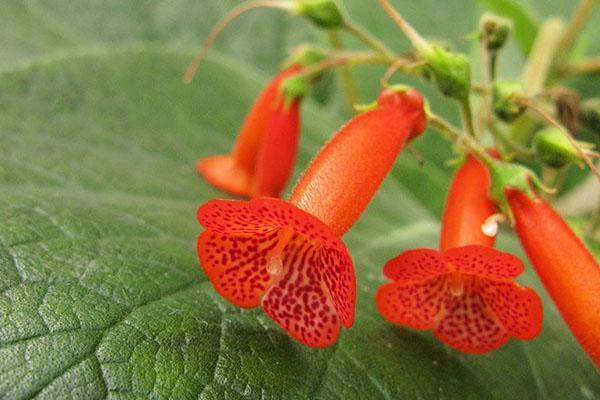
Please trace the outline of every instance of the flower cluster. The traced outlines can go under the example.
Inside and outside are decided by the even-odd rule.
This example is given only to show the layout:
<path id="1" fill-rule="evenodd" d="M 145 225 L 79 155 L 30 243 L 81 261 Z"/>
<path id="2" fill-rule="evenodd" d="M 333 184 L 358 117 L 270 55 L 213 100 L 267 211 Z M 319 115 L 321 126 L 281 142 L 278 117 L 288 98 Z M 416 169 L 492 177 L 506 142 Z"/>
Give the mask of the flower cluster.
<path id="1" fill-rule="evenodd" d="M 534 268 L 573 333 L 596 364 L 600 365 L 600 266 L 585 246 L 539 193 L 554 191 L 519 161 L 528 160 L 548 169 L 563 169 L 574 163 L 587 163 L 595 174 L 599 174 L 590 158 L 598 156 L 589 144 L 575 140 L 565 128 L 582 125 L 594 118 L 572 121 L 577 112 L 567 100 L 557 101 L 557 118 L 551 116 L 536 101 L 544 83 L 526 69 L 523 82 L 504 82 L 497 79 L 497 59 L 510 34 L 510 21 L 487 14 L 483 16 L 478 37 L 482 46 L 483 82 L 474 90 L 469 57 L 423 39 L 386 0 L 378 1 L 414 46 L 410 53 L 396 54 L 369 33 L 360 29 L 340 11 L 335 0 L 277 0 L 268 2 L 250 1 L 235 8 L 213 31 L 185 77 L 190 80 L 210 44 L 227 24 L 248 10 L 261 7 L 278 8 L 303 17 L 331 33 L 335 50 L 316 50 L 305 46 L 295 53 L 261 93 L 247 115 L 231 153 L 198 160 L 197 170 L 206 181 L 227 193 L 250 200 L 211 200 L 200 207 L 197 217 L 204 229 L 197 241 L 199 263 L 217 292 L 239 308 L 261 307 L 270 318 L 296 340 L 309 347 L 328 347 L 336 341 L 343 326 L 350 329 L 354 321 L 356 281 L 352 256 L 341 239 L 362 214 L 408 141 L 417 140 L 428 124 L 452 142 L 461 162 L 450 185 L 442 218 L 439 249 L 407 249 L 383 266 L 383 275 L 390 280 L 378 288 L 375 301 L 380 315 L 390 322 L 418 330 L 431 330 L 438 339 L 456 350 L 469 353 L 484 353 L 497 349 L 511 339 L 530 340 L 538 336 L 542 328 L 542 301 L 533 289 L 522 286 L 516 280 L 526 267 L 518 257 L 493 248 L 499 223 L 511 222 Z M 286 201 L 280 198 L 294 168 L 300 131 L 301 103 L 321 75 L 334 66 L 343 72 L 346 93 L 359 114 L 342 126 L 314 158 Z M 389 81 L 398 70 L 432 80 L 441 94 L 459 102 L 465 123 L 463 133 L 430 110 L 419 91 L 402 85 L 389 85 Z M 359 106 L 349 66 L 375 63 L 389 66 L 382 80 L 383 88 L 375 103 Z M 551 125 L 541 130 L 533 122 L 528 132 L 512 136 L 503 126 L 527 117 L 529 109 Z M 336 30 L 347 30 L 372 49 L 369 53 L 340 51 Z M 482 124 L 476 124 L 470 98 L 480 96 Z M 493 141 L 493 149 L 483 147 Z"/>

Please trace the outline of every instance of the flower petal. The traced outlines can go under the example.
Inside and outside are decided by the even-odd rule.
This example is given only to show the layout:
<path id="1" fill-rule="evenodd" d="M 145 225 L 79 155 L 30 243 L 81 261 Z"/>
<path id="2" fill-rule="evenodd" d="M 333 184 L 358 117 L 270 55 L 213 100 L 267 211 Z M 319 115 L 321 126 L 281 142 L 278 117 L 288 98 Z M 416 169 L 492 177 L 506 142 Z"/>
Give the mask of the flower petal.
<path id="1" fill-rule="evenodd" d="M 210 230 L 202 233 L 199 237 L 197 242 L 200 265 L 215 288 L 222 296 L 237 306 L 245 308 L 258 307 L 262 296 L 271 284 L 273 278 L 267 271 L 267 253 L 278 243 L 278 235 L 277 231 L 258 233 L 251 236 L 235 236 L 224 234 Z"/>
<path id="2" fill-rule="evenodd" d="M 521 339 L 531 339 L 537 336 L 541 331 L 543 315 L 543 310 L 541 301 L 536 292 L 529 288 L 521 287 L 514 282 L 502 282 L 480 279 L 477 282 L 478 289 L 486 303 L 494 312 L 498 317 L 511 336 Z"/>
<path id="3" fill-rule="evenodd" d="M 277 228 L 276 224 L 257 215 L 252 210 L 249 202 L 236 200 L 211 200 L 200 207 L 197 213 L 197 217 L 200 223 L 203 227 L 216 233 L 221 233 L 240 236 L 251 236 L 272 231 Z"/>
<path id="4" fill-rule="evenodd" d="M 446 287 L 446 280 L 445 276 L 440 276 L 421 282 L 413 282 L 406 284 L 396 282 L 383 285 L 377 290 L 376 299 L 376 304 L 379 311 L 384 317 L 391 322 L 398 323 L 416 329 L 430 329 L 433 325 L 435 318 L 439 313 L 443 303 L 447 301 L 447 297 L 450 295 Z"/>
<path id="5" fill-rule="evenodd" d="M 249 196 L 251 192 L 251 183 L 250 174 L 241 166 L 237 164 L 235 159 L 229 155 L 218 155 L 199 160 L 196 167 L 198 172 L 211 184 L 221 190 L 239 196 Z"/>
<path id="6" fill-rule="evenodd" d="M 327 347 L 334 343 L 338 337 L 341 325 L 331 298 L 324 285 L 323 280 L 319 272 L 319 256 L 317 250 L 310 241 L 296 235 L 285 247 L 283 262 L 285 272 L 281 280 L 268 290 L 262 301 L 262 305 L 266 314 L 285 330 L 295 339 L 310 347 Z"/>
<path id="7" fill-rule="evenodd" d="M 454 266 L 457 272 L 479 276 L 484 278 L 497 279 L 513 278 L 521 274 L 524 270 L 524 265 L 520 259 L 508 253 L 502 252 L 486 246 L 472 245 L 447 250 L 443 253 L 443 257 Z"/>
<path id="8" fill-rule="evenodd" d="M 319 251 L 319 262 L 320 266 L 319 270 L 326 286 L 330 294 L 340 320 L 344 326 L 348 328 L 352 326 L 354 321 L 354 313 L 356 297 L 356 282 L 352 260 L 347 251 L 342 251 L 321 247 Z"/>
<path id="9" fill-rule="evenodd" d="M 326 225 L 318 219 L 288 202 L 279 199 L 266 197 L 251 200 L 248 204 L 256 215 L 265 220 L 282 227 L 289 227 L 296 232 L 302 235 L 314 243 L 341 251 L 347 251 L 345 246 L 338 236 Z"/>
<path id="10" fill-rule="evenodd" d="M 445 304 L 434 329 L 435 336 L 448 345 L 460 351 L 468 353 L 484 353 L 499 348 L 508 341 L 509 336 L 502 323 L 486 305 L 484 298 L 472 283 L 465 286 L 463 294 L 459 296 L 451 296 Z"/>
<path id="11" fill-rule="evenodd" d="M 402 282 L 417 282 L 429 279 L 436 276 L 443 274 L 447 271 L 444 260 L 439 252 L 431 249 L 421 248 L 406 251 L 386 263 L 383 271 L 385 276 L 392 280 Z"/>

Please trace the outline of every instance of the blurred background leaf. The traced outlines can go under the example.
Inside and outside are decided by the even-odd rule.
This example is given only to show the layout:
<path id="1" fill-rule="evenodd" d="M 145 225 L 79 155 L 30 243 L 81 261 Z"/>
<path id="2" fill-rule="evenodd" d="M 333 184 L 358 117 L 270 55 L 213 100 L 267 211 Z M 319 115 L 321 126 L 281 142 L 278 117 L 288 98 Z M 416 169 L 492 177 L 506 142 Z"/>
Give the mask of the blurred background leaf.
<path id="1" fill-rule="evenodd" d="M 427 162 L 422 169 L 408 153 L 403 155 L 362 219 L 345 238 L 354 258 L 359 282 L 356 325 L 327 350 L 308 349 L 294 342 L 258 310 L 239 310 L 227 304 L 212 290 L 196 261 L 195 239 L 200 231 L 194 212 L 203 201 L 224 195 L 202 182 L 193 171 L 196 158 L 228 151 L 252 100 L 293 44 L 308 40 L 326 42 L 323 35 L 305 22 L 271 11 L 258 11 L 239 20 L 220 38 L 192 85 L 182 85 L 180 76 L 209 29 L 237 1 L 30 1 L 5 0 L 0 5 L 0 191 L 0 398 L 37 398 L 153 398 L 246 399 L 504 398 L 597 399 L 600 395 L 600 380 L 595 369 L 572 337 L 529 267 L 520 281 L 541 292 L 545 306 L 544 331 L 533 342 L 514 342 L 487 356 L 462 355 L 443 346 L 428 333 L 391 326 L 377 314 L 373 302 L 375 288 L 382 282 L 381 267 L 389 258 L 410 247 L 436 246 L 441 212 L 451 170 L 443 165 L 452 152 L 433 132 L 427 132 L 416 146 Z M 468 53 L 473 45 L 460 39 L 474 28 L 483 9 L 476 0 L 448 2 L 428 0 L 417 3 L 396 1 L 398 8 L 425 36 L 443 38 Z M 326 140 L 350 116 L 334 78 L 316 100 L 306 103 L 298 174 Z M 374 2 L 344 0 L 346 12 L 396 50 L 407 50 L 407 43 Z M 575 5 L 557 0 L 549 2 L 523 2 L 538 21 L 553 13 L 568 15 Z M 361 93 L 368 101 L 376 97 L 382 68 L 370 67 L 358 71 Z M 433 108 L 458 124 L 456 107 L 420 82 L 408 81 L 425 91 Z M 506 75 L 516 74 L 522 63 L 521 53 L 513 42 L 501 66 Z M 498 246 L 524 257 L 514 237 L 506 232 Z M 583 37 L 600 22 L 596 12 Z M 589 40 L 586 52 L 598 51 L 597 41 Z M 344 36 L 349 46 L 358 44 Z"/>

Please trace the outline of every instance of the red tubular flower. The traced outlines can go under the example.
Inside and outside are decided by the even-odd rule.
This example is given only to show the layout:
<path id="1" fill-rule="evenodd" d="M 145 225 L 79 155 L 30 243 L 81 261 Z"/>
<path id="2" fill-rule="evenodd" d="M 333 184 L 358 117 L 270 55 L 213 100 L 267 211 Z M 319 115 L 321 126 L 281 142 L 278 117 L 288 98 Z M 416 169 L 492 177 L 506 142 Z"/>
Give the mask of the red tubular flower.
<path id="1" fill-rule="evenodd" d="M 197 164 L 197 170 L 207 181 L 216 187 L 233 195 L 250 197 L 261 196 L 270 196 L 277 197 L 287 182 L 293 168 L 297 147 L 297 143 L 300 127 L 299 121 L 300 103 L 298 98 L 293 101 L 292 106 L 286 107 L 285 102 L 285 97 L 281 91 L 281 84 L 288 78 L 298 74 L 302 69 L 300 65 L 295 65 L 278 74 L 263 91 L 253 105 L 242 126 L 236 143 L 231 154 L 215 156 L 200 160 Z M 265 138 L 273 135 L 286 136 L 278 140 L 283 141 L 288 145 L 281 155 L 272 148 L 264 146 Z M 274 163 L 286 167 L 281 169 L 269 168 L 269 156 L 276 156 Z M 257 168 L 259 168 L 261 180 L 257 179 Z M 275 178 L 269 175 L 276 174 Z"/>
<path id="2" fill-rule="evenodd" d="M 360 215 L 384 178 L 409 136 L 425 128 L 422 96 L 415 90 L 396 94 L 396 102 L 381 102 L 378 108 L 358 116 L 342 128 L 317 156 L 308 168 L 288 202 L 272 198 L 257 198 L 248 202 L 229 200 L 212 200 L 201 206 L 198 212 L 199 223 L 207 229 L 198 238 L 198 253 L 201 266 L 217 291 L 228 300 L 239 307 L 252 308 L 261 305 L 266 314 L 298 341 L 310 347 L 327 347 L 336 341 L 342 324 L 347 328 L 353 324 L 356 286 L 352 260 L 340 237 Z"/>
<path id="3" fill-rule="evenodd" d="M 531 339 L 537 336 L 541 330 L 542 308 L 540 299 L 532 289 L 520 287 L 513 279 L 524 271 L 523 263 L 515 256 L 492 249 L 494 238 L 486 236 L 482 230 L 482 223 L 497 210 L 487 194 L 490 181 L 487 169 L 473 157 L 469 157 L 456 174 L 450 189 L 442 222 L 440 250 L 424 249 L 410 250 L 391 260 L 384 267 L 384 275 L 393 281 L 379 288 L 376 297 L 377 306 L 381 314 L 389 321 L 422 330 L 431 329 L 441 341 L 458 350 L 469 353 L 484 353 L 500 347 L 512 337 L 523 339 Z"/>
<path id="4" fill-rule="evenodd" d="M 582 243 L 557 213 L 541 199 L 530 197 L 522 192 L 514 189 L 506 190 L 508 201 L 515 218 L 515 227 L 521 242 L 532 264 L 572 332 L 596 365 L 600 367 L 600 268 L 598 263 Z"/>

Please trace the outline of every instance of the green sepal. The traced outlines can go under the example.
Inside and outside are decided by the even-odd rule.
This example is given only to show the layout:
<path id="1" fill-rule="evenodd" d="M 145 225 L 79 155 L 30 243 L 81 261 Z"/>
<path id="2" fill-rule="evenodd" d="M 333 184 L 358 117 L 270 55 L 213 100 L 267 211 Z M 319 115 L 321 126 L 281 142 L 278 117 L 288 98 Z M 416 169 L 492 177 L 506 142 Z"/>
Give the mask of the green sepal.
<path id="1" fill-rule="evenodd" d="M 490 51 L 497 51 L 503 47 L 507 41 L 512 27 L 511 21 L 507 19 L 500 17 L 490 13 L 485 13 L 480 20 L 480 39 L 487 37 L 487 49 Z"/>
<path id="2" fill-rule="evenodd" d="M 300 99 L 306 96 L 310 88 L 310 84 L 306 76 L 298 75 L 287 78 L 281 83 L 280 88 L 280 93 L 284 99 L 284 103 L 286 108 L 290 106 L 295 100 Z"/>
<path id="3" fill-rule="evenodd" d="M 440 92 L 446 96 L 458 99 L 462 101 L 467 99 L 471 88 L 471 76 L 470 65 L 467 57 L 463 54 L 449 51 L 438 45 L 433 44 L 419 52 L 429 67 L 429 71 L 434 78 Z"/>
<path id="4" fill-rule="evenodd" d="M 524 96 L 524 91 L 520 83 L 512 81 L 496 82 L 492 89 L 492 106 L 494 114 L 501 120 L 508 123 L 512 122 L 525 112 L 526 107 L 516 101 L 520 98 Z"/>
<path id="5" fill-rule="evenodd" d="M 581 155 L 578 150 L 565 135 L 565 133 L 556 127 L 546 127 L 536 133 L 533 142 L 538 160 L 548 167 L 558 169 L 570 164 L 582 161 Z M 594 147 L 593 144 L 585 142 L 576 142 L 583 148 L 589 149 Z"/>
<path id="6" fill-rule="evenodd" d="M 358 113 L 363 113 L 375 110 L 378 106 L 378 102 L 377 101 L 373 101 L 373 102 L 365 104 L 355 104 L 353 105 L 353 109 Z"/>
<path id="7" fill-rule="evenodd" d="M 534 172 L 528 168 L 518 164 L 500 161 L 494 161 L 492 165 L 488 167 L 491 178 L 491 185 L 489 191 L 490 197 L 495 201 L 501 212 L 507 216 L 512 224 L 514 221 L 514 217 L 510 208 L 505 192 L 507 188 L 515 189 L 522 192 L 532 198 L 536 198 L 535 189 L 539 189 L 548 193 L 554 193 L 555 190 L 544 185 Z"/>
<path id="8" fill-rule="evenodd" d="M 344 24 L 344 19 L 341 11 L 336 1 L 334 0 L 295 0 L 294 4 L 296 13 L 311 20 L 313 23 L 322 28 L 327 29 L 341 28 Z"/>

